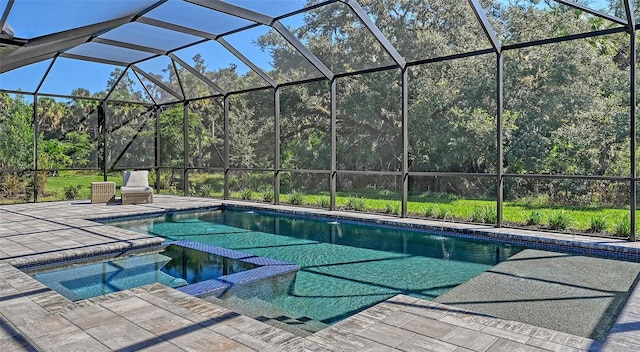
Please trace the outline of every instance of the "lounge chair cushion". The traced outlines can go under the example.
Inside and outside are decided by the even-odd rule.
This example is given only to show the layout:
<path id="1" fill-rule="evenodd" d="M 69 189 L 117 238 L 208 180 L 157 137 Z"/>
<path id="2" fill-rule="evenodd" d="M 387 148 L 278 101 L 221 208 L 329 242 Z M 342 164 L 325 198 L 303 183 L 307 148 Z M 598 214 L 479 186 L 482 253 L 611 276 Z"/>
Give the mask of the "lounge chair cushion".
<path id="1" fill-rule="evenodd" d="M 153 192 L 153 189 L 150 187 L 127 187 L 123 186 L 120 189 L 122 194 L 123 193 L 142 193 Z"/>
<path id="2" fill-rule="evenodd" d="M 148 170 L 139 170 L 137 171 L 129 171 L 125 172 L 123 185 L 121 188 L 135 187 L 143 187 L 141 188 L 149 187 L 148 180 Z"/>

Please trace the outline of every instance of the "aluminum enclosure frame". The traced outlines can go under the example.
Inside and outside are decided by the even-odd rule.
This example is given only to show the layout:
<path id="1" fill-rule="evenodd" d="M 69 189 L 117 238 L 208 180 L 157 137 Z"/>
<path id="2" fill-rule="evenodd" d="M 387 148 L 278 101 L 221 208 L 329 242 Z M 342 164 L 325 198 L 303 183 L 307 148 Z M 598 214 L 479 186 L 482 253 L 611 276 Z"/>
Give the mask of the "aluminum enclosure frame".
<path id="1" fill-rule="evenodd" d="M 312 8 L 340 2 L 349 7 L 394 61 L 393 65 L 338 74 L 334 73 L 281 23 L 281 19 L 290 15 L 272 17 L 217 0 L 185 0 L 191 3 L 270 27 L 277 32 L 310 63 L 321 73 L 322 77 L 280 84 L 224 39 L 229 33 L 213 34 L 143 17 L 145 13 L 165 2 L 161 1 L 141 13 L 83 27 L 62 35 L 51 35 L 29 43 L 34 49 L 1 63 L 0 74 L 29 63 L 54 58 L 34 93 L 0 89 L 1 92 L 34 96 L 34 114 L 33 169 L 20 171 L 33 172 L 34 182 L 34 202 L 38 202 L 38 172 L 45 171 L 38 163 L 38 97 L 50 97 L 95 100 L 99 101 L 98 114 L 104 136 L 103 145 L 107 145 L 106 115 L 110 104 L 139 104 L 109 99 L 117 84 L 113 86 L 104 99 L 46 94 L 40 92 L 45 78 L 58 58 L 62 57 L 106 63 L 121 66 L 130 69 L 169 93 L 179 101 L 168 103 L 138 103 L 152 108 L 155 121 L 155 172 L 159 184 L 159 170 L 168 168 L 159 166 L 160 127 L 159 112 L 164 106 L 182 104 L 183 108 L 184 158 L 182 167 L 176 169 L 183 173 L 184 192 L 186 196 L 189 188 L 188 173 L 194 170 L 206 170 L 224 173 L 224 199 L 230 198 L 230 173 L 236 171 L 273 172 L 274 204 L 280 204 L 279 190 L 281 173 L 288 172 L 326 174 L 329 180 L 330 210 L 336 210 L 337 175 L 357 175 L 396 176 L 402 178 L 401 205 L 401 217 L 407 217 L 408 177 L 467 177 L 494 178 L 497 183 L 496 205 L 497 213 L 496 227 L 503 226 L 503 195 L 505 179 L 525 178 L 538 179 L 566 179 L 611 181 L 629 184 L 631 231 L 630 240 L 635 241 L 637 228 L 636 211 L 638 177 L 636 167 L 636 69 L 637 51 L 632 49 L 629 56 L 630 78 L 629 92 L 630 160 L 630 177 L 613 176 L 526 174 L 504 174 L 503 128 L 504 98 L 504 53 L 511 50 L 620 33 L 628 33 L 630 48 L 636 48 L 636 32 L 640 27 L 636 24 L 632 0 L 623 0 L 627 17 L 621 18 L 598 11 L 572 1 L 555 0 L 560 3 L 615 23 L 620 27 L 503 46 L 491 25 L 478 0 L 467 0 L 492 48 L 434 58 L 406 61 L 377 27 L 356 0 L 333 0 L 316 4 Z M 408 67 L 489 54 L 495 55 L 496 91 L 496 145 L 497 169 L 495 173 L 413 172 L 409 171 L 408 152 L 408 106 L 409 102 Z M 337 162 L 337 83 L 340 79 L 369 73 L 396 70 L 401 88 L 402 158 L 400 171 L 368 171 L 338 170 Z M 283 169 L 280 162 L 280 88 L 311 82 L 326 82 L 330 98 L 330 164 L 328 169 Z M 189 46 L 212 40 L 219 43 L 260 77 L 268 86 L 235 91 L 226 91 L 174 54 L 183 47 L 168 51 L 106 39 L 94 36 L 96 32 L 107 31 L 125 23 L 138 22 L 191 35 L 202 36 L 203 40 Z M 230 148 L 229 129 L 230 96 L 261 90 L 271 90 L 274 102 L 274 157 L 273 168 L 232 168 L 229 163 Z M 139 62 L 129 63 L 88 57 L 65 52 L 70 47 L 91 41 L 170 57 L 173 66 L 177 63 L 213 89 L 217 94 L 204 97 L 187 98 L 182 83 L 178 92 L 138 67 Z M 224 140 L 224 166 L 219 168 L 201 168 L 188 166 L 188 105 L 195 101 L 219 97 L 223 98 Z M 120 170 L 107 165 L 105 148 L 103 146 L 102 170 L 106 182 L 108 170 Z M 9 1 L 0 21 L 0 29 L 6 20 L 15 0 Z M 237 31 L 256 27 L 252 24 Z M 300 13 L 310 8 L 294 12 Z"/>

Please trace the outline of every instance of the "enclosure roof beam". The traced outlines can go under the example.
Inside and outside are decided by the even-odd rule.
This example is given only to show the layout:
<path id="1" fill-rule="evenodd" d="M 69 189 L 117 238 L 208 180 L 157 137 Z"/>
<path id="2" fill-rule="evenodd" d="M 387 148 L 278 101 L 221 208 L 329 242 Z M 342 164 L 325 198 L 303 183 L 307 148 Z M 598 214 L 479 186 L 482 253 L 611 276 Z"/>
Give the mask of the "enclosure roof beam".
<path id="1" fill-rule="evenodd" d="M 252 62 L 225 40 L 221 36 L 217 40 L 221 45 L 229 51 L 241 61 L 257 74 L 270 85 L 275 88 L 277 84 L 274 80 Z"/>
<path id="2" fill-rule="evenodd" d="M 12 7 L 15 1 L 16 0 L 9 0 L 1 17 L 0 18 L 0 31 L 1 31 L 5 24 Z"/>
<path id="3" fill-rule="evenodd" d="M 136 73 L 140 74 L 153 83 L 166 91 L 170 94 L 179 99 L 180 100 L 184 100 L 184 98 L 181 94 L 146 72 L 135 65 L 130 66 Z"/>
<path id="4" fill-rule="evenodd" d="M 626 13 L 628 26 L 630 32 L 634 31 L 634 30 L 636 23 L 635 19 L 633 2 L 630 0 L 624 0 L 624 5 Z"/>
<path id="5" fill-rule="evenodd" d="M 272 17 L 244 8 L 217 0 L 185 0 L 185 1 L 220 12 L 264 25 L 270 26 L 283 36 L 286 41 L 290 44 L 327 78 L 332 79 L 334 74 L 312 53 L 284 26 L 277 20 Z"/>
<path id="6" fill-rule="evenodd" d="M 3 58 L 2 65 L 0 69 L 0 74 L 4 72 L 53 57 L 58 53 L 72 48 L 88 41 L 94 36 L 107 30 L 109 30 L 128 22 L 134 17 L 132 16 L 127 16 L 112 20 L 98 23 L 70 30 L 43 36 L 29 40 L 26 45 Z"/>
<path id="7" fill-rule="evenodd" d="M 100 58 L 97 58 L 88 56 L 69 53 L 62 53 L 58 56 L 61 57 L 79 60 L 93 62 L 110 65 L 127 67 L 128 63 L 120 61 Z"/>
<path id="8" fill-rule="evenodd" d="M 279 21 L 275 21 L 272 25 L 273 28 L 284 37 L 284 39 L 288 42 L 324 76 L 330 80 L 334 78 L 334 73 L 305 46 Z"/>
<path id="9" fill-rule="evenodd" d="M 108 45 L 129 49 L 139 51 L 151 53 L 159 55 L 163 55 L 167 53 L 162 50 L 150 47 L 135 44 L 119 41 L 97 37 L 92 39 L 92 42 Z"/>
<path id="10" fill-rule="evenodd" d="M 251 10 L 228 3 L 218 0 L 184 0 L 187 2 L 211 9 L 216 11 L 265 25 L 270 25 L 274 20 L 274 18 Z"/>
<path id="11" fill-rule="evenodd" d="M 223 95 L 227 95 L 227 92 L 208 78 L 200 72 L 174 54 L 175 53 L 169 53 L 168 56 L 173 60 L 177 62 L 188 71 L 219 93 Z"/>
<path id="12" fill-rule="evenodd" d="M 388 40 L 385 36 L 371 19 L 371 18 L 363 9 L 357 1 L 341 0 L 348 5 L 351 9 L 367 28 L 370 32 L 382 46 L 397 64 L 402 68 L 406 68 L 406 60 L 402 56 L 396 49 Z"/>
<path id="13" fill-rule="evenodd" d="M 605 13 L 596 10 L 589 7 L 573 1 L 563 0 L 554 0 L 563 4 L 598 17 L 603 18 L 616 23 L 623 25 L 628 25 L 628 20 L 624 19 Z M 624 0 L 625 3 L 628 1 Z"/>
<path id="14" fill-rule="evenodd" d="M 483 30 L 487 36 L 494 50 L 498 53 L 502 51 L 500 40 L 499 40 L 495 31 L 492 27 L 481 5 L 478 0 L 468 0 Z"/>
<path id="15" fill-rule="evenodd" d="M 218 38 L 218 35 L 207 32 L 194 29 L 159 20 L 146 17 L 139 17 L 136 21 L 141 23 L 174 31 L 204 38 L 215 40 Z"/>

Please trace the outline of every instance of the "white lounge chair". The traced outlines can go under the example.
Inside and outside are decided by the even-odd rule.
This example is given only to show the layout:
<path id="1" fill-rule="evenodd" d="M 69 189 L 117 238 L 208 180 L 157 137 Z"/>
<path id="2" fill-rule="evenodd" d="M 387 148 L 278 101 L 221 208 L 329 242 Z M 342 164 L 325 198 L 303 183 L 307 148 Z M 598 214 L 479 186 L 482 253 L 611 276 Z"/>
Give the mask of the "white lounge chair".
<path id="1" fill-rule="evenodd" d="M 150 187 L 148 183 L 148 170 L 140 170 L 138 171 L 127 171 L 124 173 L 123 186 L 121 186 L 121 197 L 123 205 L 130 204 L 153 203 L 153 188 Z"/>

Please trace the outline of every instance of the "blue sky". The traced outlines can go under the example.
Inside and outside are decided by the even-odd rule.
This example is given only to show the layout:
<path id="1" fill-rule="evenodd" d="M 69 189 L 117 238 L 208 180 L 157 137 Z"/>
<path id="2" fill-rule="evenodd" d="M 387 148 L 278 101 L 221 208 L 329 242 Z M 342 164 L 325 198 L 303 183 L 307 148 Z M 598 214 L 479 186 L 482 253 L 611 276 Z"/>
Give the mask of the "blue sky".
<path id="1" fill-rule="evenodd" d="M 13 28 L 17 38 L 33 38 L 116 18 L 140 11 L 155 3 L 157 0 L 16 0 L 7 21 Z M 64 58 L 56 60 L 40 91 L 41 93 L 68 94 L 77 87 L 87 88 L 93 93 L 107 89 L 108 76 L 117 66 L 107 65 Z M 147 14 L 148 17 L 214 33 L 221 33 L 253 23 L 245 20 L 203 9 L 202 7 L 177 0 L 171 0 Z M 169 31 L 139 23 L 131 23 L 104 34 L 105 38 L 124 41 L 168 50 L 201 39 L 195 37 Z M 175 54 L 191 65 L 196 53 L 201 53 L 209 70 L 215 70 L 235 64 L 240 74 L 246 73 L 248 68 L 234 56 L 221 48 L 218 43 L 212 42 L 179 51 Z M 52 60 L 47 60 L 0 75 L 0 89 L 34 91 Z M 269 54 L 263 52 L 253 43 L 259 35 L 266 33 L 268 27 L 261 27 L 245 33 L 239 33 L 225 38 L 235 47 L 265 71 L 269 71 L 271 67 Z M 228 2 L 273 16 L 277 16 L 303 7 L 307 0 L 228 0 Z M 161 74 L 169 62 L 166 58 L 152 60 L 138 65 L 150 73 Z M 102 44 L 89 43 L 68 52 L 90 56 L 106 46 Z M 141 54 L 127 49 L 108 47 L 107 57 L 112 59 L 129 57 Z M 7 0 L 0 0 L 0 12 L 6 7 Z M 154 34 L 145 36 L 142 29 L 152 29 Z"/>

